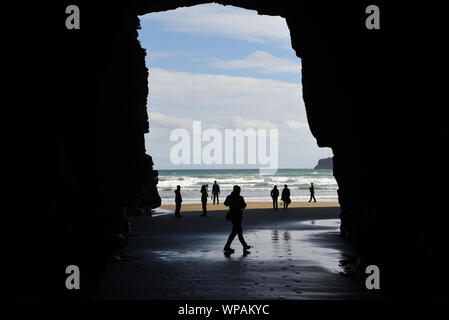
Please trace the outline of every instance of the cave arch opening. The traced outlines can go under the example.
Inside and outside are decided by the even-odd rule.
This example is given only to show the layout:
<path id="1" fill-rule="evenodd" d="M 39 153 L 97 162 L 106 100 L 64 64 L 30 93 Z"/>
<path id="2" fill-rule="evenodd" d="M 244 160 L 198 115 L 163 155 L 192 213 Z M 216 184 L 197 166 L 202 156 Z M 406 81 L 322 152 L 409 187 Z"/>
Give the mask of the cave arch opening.
<path id="1" fill-rule="evenodd" d="M 179 182 L 168 177 L 177 169 L 250 169 L 261 169 L 260 157 L 265 156 L 265 163 L 273 160 L 271 151 L 259 152 L 260 132 L 268 135 L 266 145 L 268 150 L 274 137 L 270 132 L 277 130 L 278 136 L 276 169 L 313 169 L 319 159 L 333 156 L 331 150 L 319 148 L 310 131 L 302 95 L 301 72 L 301 62 L 292 47 L 289 29 L 285 19 L 278 15 L 260 15 L 256 11 L 234 6 L 206 3 L 194 6 L 177 8 L 173 10 L 152 12 L 140 16 L 139 37 L 142 47 L 147 50 L 146 64 L 149 69 L 149 92 L 147 105 L 150 122 L 150 133 L 145 136 L 146 149 L 152 156 L 160 175 L 159 190 L 164 202 L 172 202 L 173 190 Z M 308 188 L 311 181 L 317 182 L 324 201 L 337 201 L 337 185 L 331 171 L 308 171 L 303 172 L 284 171 L 282 177 L 251 181 L 266 188 L 276 184 L 290 183 L 295 190 L 294 202 L 308 200 Z M 252 140 L 247 134 L 244 140 L 243 155 L 239 158 L 238 137 L 234 143 L 227 134 L 227 130 L 241 130 L 247 133 L 252 130 L 255 134 Z M 195 193 L 194 174 L 185 171 L 180 180 L 193 182 L 186 185 L 191 202 Z M 181 143 L 181 138 L 173 133 L 183 129 L 187 136 L 188 147 L 173 149 Z M 264 198 L 259 190 L 250 195 L 254 200 Z M 195 129 L 200 128 L 199 137 L 195 142 Z M 204 179 L 195 179 L 196 183 L 203 183 Z M 229 180 L 228 190 L 233 185 Z M 220 174 L 208 177 L 212 179 Z"/>

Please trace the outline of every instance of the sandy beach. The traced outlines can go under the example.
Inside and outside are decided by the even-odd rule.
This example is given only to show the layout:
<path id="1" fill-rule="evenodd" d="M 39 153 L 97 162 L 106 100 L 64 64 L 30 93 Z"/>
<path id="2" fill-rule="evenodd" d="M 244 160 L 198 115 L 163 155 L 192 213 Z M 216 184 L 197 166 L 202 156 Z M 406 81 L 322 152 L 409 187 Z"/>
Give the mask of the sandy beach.
<path id="1" fill-rule="evenodd" d="M 305 208 L 328 207 L 339 207 L 338 202 L 292 202 L 289 206 L 289 208 Z M 272 209 L 272 202 L 248 202 L 247 205 L 247 209 Z M 202 211 L 202 204 L 198 203 L 199 204 L 183 204 L 181 210 L 186 212 L 191 211 Z M 228 208 L 224 206 L 221 201 L 219 205 L 214 205 L 210 200 L 207 204 L 207 209 L 211 211 L 213 210 L 215 211 L 228 210 Z M 175 210 L 175 204 L 169 204 L 167 205 L 162 205 L 160 209 Z M 278 209 L 281 209 L 283 206 L 283 202 L 278 200 Z"/>
<path id="2" fill-rule="evenodd" d="M 229 257 L 224 256 L 222 250 L 231 229 L 231 223 L 225 220 L 224 207 L 209 205 L 208 217 L 200 217 L 200 211 L 194 210 L 199 205 L 187 205 L 183 207 L 182 218 L 175 218 L 170 214 L 151 217 L 135 217 L 131 219 L 132 229 L 128 247 L 123 250 L 122 262 L 109 263 L 97 294 L 98 299 L 248 299 L 362 299 L 370 297 L 362 282 L 350 272 L 355 260 L 355 249 L 339 236 L 339 207 L 328 203 L 296 203 L 287 211 L 262 208 L 271 203 L 252 203 L 244 213 L 243 228 L 246 241 L 252 246 L 250 254 L 245 255 L 237 238 L 233 242 L 234 254 Z M 166 210 L 172 207 L 164 206 Z"/>

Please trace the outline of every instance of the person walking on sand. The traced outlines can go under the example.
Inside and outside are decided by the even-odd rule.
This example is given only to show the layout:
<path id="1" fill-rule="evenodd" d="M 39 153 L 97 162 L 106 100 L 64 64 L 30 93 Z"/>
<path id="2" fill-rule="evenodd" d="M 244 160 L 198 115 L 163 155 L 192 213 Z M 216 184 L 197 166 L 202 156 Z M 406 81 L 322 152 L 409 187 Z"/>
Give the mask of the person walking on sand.
<path id="1" fill-rule="evenodd" d="M 311 201 L 313 197 L 314 202 L 316 202 L 315 193 L 315 189 L 313 183 L 311 183 L 311 185 L 309 189 L 310 193 L 310 198 L 308 202 L 312 202 Z"/>
<path id="2" fill-rule="evenodd" d="M 206 185 L 202 185 L 201 189 L 200 193 L 201 191 L 202 196 L 201 197 L 202 207 L 203 213 L 199 216 L 203 216 L 203 217 L 207 216 L 207 204 L 208 196 L 207 189 Z"/>
<path id="3" fill-rule="evenodd" d="M 212 187 L 213 201 L 213 205 L 215 205 L 215 201 L 217 201 L 217 205 L 219 204 L 219 200 L 220 188 L 217 182 L 218 181 L 215 181 Z"/>
<path id="4" fill-rule="evenodd" d="M 276 184 L 275 186 L 274 184 L 274 188 L 272 189 L 270 194 L 272 198 L 273 202 L 273 210 L 278 210 L 278 203 L 279 191 Z"/>
<path id="5" fill-rule="evenodd" d="M 282 192 L 281 199 L 283 202 L 283 210 L 288 209 L 288 206 L 291 202 L 290 195 L 290 191 L 287 185 L 285 184 Z"/>
<path id="6" fill-rule="evenodd" d="M 177 189 L 173 192 L 175 192 L 175 205 L 176 203 L 175 216 L 177 218 L 182 217 L 180 214 L 181 205 L 182 201 L 182 198 L 180 190 L 181 189 L 180 185 L 177 185 Z"/>
<path id="7" fill-rule="evenodd" d="M 249 253 L 248 249 L 252 248 L 246 242 L 243 236 L 243 230 L 241 225 L 243 217 L 243 212 L 242 210 L 246 208 L 246 204 L 243 197 L 239 195 L 241 190 L 238 185 L 235 185 L 231 194 L 226 197 L 224 204 L 225 206 L 229 207 L 229 211 L 230 219 L 233 225 L 231 233 L 228 238 L 227 242 L 224 247 L 225 254 L 229 254 L 235 252 L 230 246 L 236 235 L 238 235 L 239 240 L 243 246 L 243 250 L 245 254 Z"/>

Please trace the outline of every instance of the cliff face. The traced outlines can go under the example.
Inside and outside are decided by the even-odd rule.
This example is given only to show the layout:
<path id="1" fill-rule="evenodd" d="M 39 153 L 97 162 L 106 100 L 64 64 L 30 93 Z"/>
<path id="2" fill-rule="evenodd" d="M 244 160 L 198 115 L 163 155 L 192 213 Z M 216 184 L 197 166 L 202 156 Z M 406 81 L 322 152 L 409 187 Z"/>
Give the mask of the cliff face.
<path id="1" fill-rule="evenodd" d="M 331 169 L 333 168 L 333 164 L 332 157 L 328 157 L 330 158 L 320 159 L 319 158 L 318 164 L 313 168 L 316 169 Z"/>
<path id="2" fill-rule="evenodd" d="M 44 20 L 39 42 L 49 49 L 42 53 L 35 49 L 35 54 L 49 80 L 40 86 L 41 93 L 51 91 L 45 101 L 46 109 L 39 119 L 40 126 L 50 128 L 50 139 L 43 139 L 39 149 L 41 167 L 45 172 L 32 173 L 41 184 L 33 186 L 34 212 L 44 212 L 38 216 L 30 215 L 31 226 L 23 231 L 28 239 L 38 238 L 47 249 L 34 259 L 44 262 L 38 267 L 48 293 L 61 292 L 72 295 L 60 287 L 65 275 L 61 268 L 68 264 L 79 264 L 83 269 L 84 288 L 94 287 L 113 245 L 111 238 L 121 229 L 123 208 L 135 205 L 144 186 L 154 189 L 157 177 L 145 152 L 144 133 L 148 132 L 148 118 L 146 112 L 148 89 L 145 53 L 137 39 L 138 15 L 206 2 L 183 0 L 151 1 L 138 0 L 109 3 L 81 3 L 81 29 L 76 31 L 64 29 L 64 10 L 68 2 L 55 7 L 40 3 L 37 11 L 50 17 Z M 405 15 L 382 3 L 382 30 L 367 30 L 364 24 L 368 2 L 274 1 L 235 1 L 216 2 L 258 10 L 259 14 L 279 15 L 286 18 L 290 30 L 292 47 L 302 60 L 303 95 L 310 127 L 320 147 L 332 147 L 334 175 L 338 183 L 343 235 L 357 243 L 363 263 L 379 264 L 387 287 L 398 271 L 403 271 L 402 262 L 425 254 L 436 241 L 426 243 L 421 239 L 429 239 L 430 230 L 417 226 L 418 218 L 391 198 L 378 199 L 379 191 L 384 189 L 385 173 L 391 171 L 391 163 L 399 163 L 414 128 L 404 120 L 404 105 L 398 86 L 405 74 L 403 42 L 406 35 L 395 29 L 392 20 Z M 26 281 L 17 280 L 16 289 L 38 297 L 42 292 L 29 289 Z M 25 239 L 22 245 L 32 252 L 34 243 Z M 153 193 L 154 203 L 149 206 L 157 205 L 157 195 Z M 395 178 L 408 180 L 398 172 Z"/>

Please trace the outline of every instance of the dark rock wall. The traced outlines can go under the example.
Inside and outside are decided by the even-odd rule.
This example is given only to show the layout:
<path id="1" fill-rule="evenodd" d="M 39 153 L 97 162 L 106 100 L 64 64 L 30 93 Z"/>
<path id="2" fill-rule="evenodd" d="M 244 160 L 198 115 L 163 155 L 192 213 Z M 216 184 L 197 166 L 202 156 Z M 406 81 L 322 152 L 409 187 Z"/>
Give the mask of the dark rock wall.
<path id="1" fill-rule="evenodd" d="M 137 1 L 127 1 L 90 3 L 81 1 L 81 30 L 66 30 L 64 26 L 66 2 L 57 6 L 41 5 L 37 10 L 50 18 L 41 21 L 39 38 L 34 52 L 40 63 L 36 70 L 48 76 L 37 91 L 47 107 L 39 115 L 40 125 L 51 133 L 34 152 L 40 156 L 33 160 L 33 212 L 26 227 L 20 231 L 18 247 L 32 253 L 25 257 L 20 254 L 13 256 L 24 267 L 13 270 L 17 275 L 27 271 L 27 261 L 41 261 L 38 270 L 43 276 L 32 289 L 20 276 L 14 278 L 17 294 L 32 296 L 62 292 L 64 296 L 89 296 L 96 284 L 113 247 L 112 236 L 123 229 L 123 208 L 135 205 L 142 193 L 147 193 L 151 208 L 159 204 L 153 187 L 157 181 L 157 173 L 151 170 L 152 160 L 145 154 L 144 135 L 149 129 L 146 108 L 148 89 L 145 53 L 137 39 L 138 15 L 206 2 L 202 1 Z M 362 263 L 380 265 L 386 280 L 404 278 L 404 266 L 438 250 L 430 248 L 440 239 L 418 225 L 418 218 L 408 210 L 409 206 L 393 198 L 403 195 L 391 177 L 406 182 L 406 177 L 391 167 L 410 149 L 409 136 L 414 130 L 408 121 L 411 111 L 406 112 L 399 83 L 405 79 L 405 57 L 403 47 L 408 35 L 393 22 L 401 14 L 381 1 L 381 30 L 370 31 L 365 28 L 365 8 L 371 1 L 216 1 L 255 10 L 262 14 L 280 15 L 286 18 L 290 30 L 293 48 L 302 60 L 303 95 L 311 130 L 319 146 L 332 148 L 334 173 L 339 186 L 338 194 L 341 206 L 342 234 L 359 245 Z M 64 289 L 64 267 L 68 263 L 82 266 L 83 290 L 74 294 Z"/>

